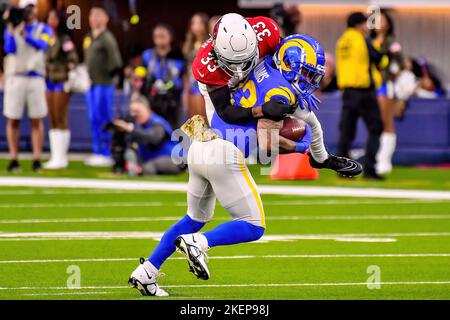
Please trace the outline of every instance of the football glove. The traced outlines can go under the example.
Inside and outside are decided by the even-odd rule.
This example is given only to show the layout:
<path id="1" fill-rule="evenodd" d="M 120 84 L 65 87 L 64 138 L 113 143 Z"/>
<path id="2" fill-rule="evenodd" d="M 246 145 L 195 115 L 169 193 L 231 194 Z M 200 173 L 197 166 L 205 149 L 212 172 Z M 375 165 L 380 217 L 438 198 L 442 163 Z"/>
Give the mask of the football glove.
<path id="1" fill-rule="evenodd" d="M 295 109 L 294 107 L 283 103 L 272 100 L 270 100 L 262 105 L 262 112 L 265 118 L 275 121 L 279 121 L 283 119 L 289 114 L 293 113 Z"/>
<path id="2" fill-rule="evenodd" d="M 300 153 L 304 153 L 309 149 L 311 142 L 312 137 L 311 136 L 311 130 L 309 125 L 306 125 L 305 130 L 305 134 L 303 138 L 301 139 L 296 143 L 295 152 Z"/>
<path id="3" fill-rule="evenodd" d="M 313 95 L 315 94 L 311 94 L 306 97 L 300 99 L 299 107 L 303 110 L 306 108 L 310 111 L 313 111 L 313 109 L 317 110 L 319 109 L 319 105 L 321 102 L 318 98 Z"/>

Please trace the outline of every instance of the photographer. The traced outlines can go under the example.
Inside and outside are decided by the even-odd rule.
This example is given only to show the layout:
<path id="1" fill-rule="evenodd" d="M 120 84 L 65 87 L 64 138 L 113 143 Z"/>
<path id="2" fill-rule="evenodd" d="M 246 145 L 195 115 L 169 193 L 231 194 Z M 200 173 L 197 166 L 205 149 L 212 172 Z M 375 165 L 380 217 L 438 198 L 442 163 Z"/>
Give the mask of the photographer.
<path id="1" fill-rule="evenodd" d="M 117 130 L 127 133 L 127 141 L 130 146 L 134 143 L 138 144 L 137 151 L 138 159 L 134 159 L 132 150 L 128 149 L 126 155 L 130 175 L 139 174 L 145 175 L 170 174 L 177 174 L 183 171 L 181 167 L 173 163 L 171 157 L 172 150 L 177 143 L 171 140 L 172 128 L 166 120 L 152 111 L 147 99 L 141 95 L 132 99 L 129 108 L 131 113 L 135 118 L 135 123 L 131 123 L 121 119 L 114 119 L 113 123 Z"/>
<path id="2" fill-rule="evenodd" d="M 45 51 L 52 36 L 51 28 L 37 20 L 37 8 L 33 5 L 28 5 L 22 9 L 12 8 L 4 13 L 3 18 L 8 22 L 4 34 L 4 49 L 7 55 L 4 60 L 6 83 L 5 81 L 4 108 L 3 112 L 7 120 L 7 128 L 6 132 L 11 160 L 8 166 L 7 170 L 11 172 L 20 170 L 18 155 L 19 147 L 19 127 L 26 107 L 31 123 L 31 135 L 33 154 L 32 170 L 37 171 L 41 169 L 40 161 L 43 142 L 43 119 L 47 114 L 47 105 L 45 95 L 46 90 L 45 77 L 46 70 L 45 63 Z"/>

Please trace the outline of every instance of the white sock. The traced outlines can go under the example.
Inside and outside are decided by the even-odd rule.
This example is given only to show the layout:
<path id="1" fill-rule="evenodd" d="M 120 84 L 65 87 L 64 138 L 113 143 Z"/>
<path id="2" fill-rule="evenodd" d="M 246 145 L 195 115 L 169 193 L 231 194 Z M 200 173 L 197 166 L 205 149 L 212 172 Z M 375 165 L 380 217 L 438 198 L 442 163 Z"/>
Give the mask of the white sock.
<path id="1" fill-rule="evenodd" d="M 383 132 L 380 138 L 380 146 L 376 156 L 376 160 L 377 164 L 376 165 L 377 173 L 381 174 L 385 174 L 390 172 L 392 168 L 392 157 L 395 151 L 396 145 L 396 134 L 394 133 Z"/>
<path id="2" fill-rule="evenodd" d="M 68 163 L 68 153 L 70 142 L 70 137 L 71 135 L 70 130 L 66 129 L 65 130 L 61 130 L 61 134 L 62 138 L 61 138 L 63 146 L 61 152 L 61 160 L 64 165 L 67 165 Z"/>
<path id="3" fill-rule="evenodd" d="M 147 260 L 143 263 L 144 268 L 150 273 L 158 274 L 159 272 L 159 271 L 152 263 Z"/>
<path id="4" fill-rule="evenodd" d="M 49 138 L 50 148 L 50 158 L 48 162 L 44 163 L 44 168 L 52 168 L 56 165 L 59 165 L 60 161 L 61 161 L 60 156 L 60 150 L 61 146 L 60 144 L 61 130 L 59 129 L 51 129 L 48 134 Z"/>
<path id="5" fill-rule="evenodd" d="M 310 147 L 312 156 L 317 162 L 322 163 L 327 160 L 329 156 L 324 144 L 323 137 L 323 133 L 320 122 L 317 118 L 314 113 L 307 110 L 303 110 L 299 108 L 292 115 L 304 121 L 310 125 L 311 131 L 311 143 Z"/>

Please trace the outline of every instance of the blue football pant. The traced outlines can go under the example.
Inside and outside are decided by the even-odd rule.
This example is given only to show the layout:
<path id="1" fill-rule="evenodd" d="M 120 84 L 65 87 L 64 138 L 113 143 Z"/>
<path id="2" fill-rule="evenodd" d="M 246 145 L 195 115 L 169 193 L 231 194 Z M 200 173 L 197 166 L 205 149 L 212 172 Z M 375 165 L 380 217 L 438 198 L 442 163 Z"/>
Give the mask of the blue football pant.
<path id="1" fill-rule="evenodd" d="M 87 108 L 91 131 L 92 147 L 93 153 L 97 155 L 111 156 L 110 146 L 111 134 L 102 130 L 105 124 L 112 121 L 113 115 L 114 91 L 114 85 L 93 85 L 86 94 Z"/>

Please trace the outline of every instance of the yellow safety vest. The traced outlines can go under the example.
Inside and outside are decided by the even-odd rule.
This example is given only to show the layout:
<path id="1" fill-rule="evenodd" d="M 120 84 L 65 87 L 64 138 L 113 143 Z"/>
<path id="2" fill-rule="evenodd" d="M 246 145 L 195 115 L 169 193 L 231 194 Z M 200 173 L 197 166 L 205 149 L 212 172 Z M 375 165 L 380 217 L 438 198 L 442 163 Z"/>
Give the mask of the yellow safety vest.
<path id="1" fill-rule="evenodd" d="M 353 28 L 348 28 L 339 39 L 336 45 L 336 60 L 337 82 L 339 89 L 350 88 L 369 88 L 371 84 L 370 69 L 370 58 L 367 46 L 363 33 Z"/>

